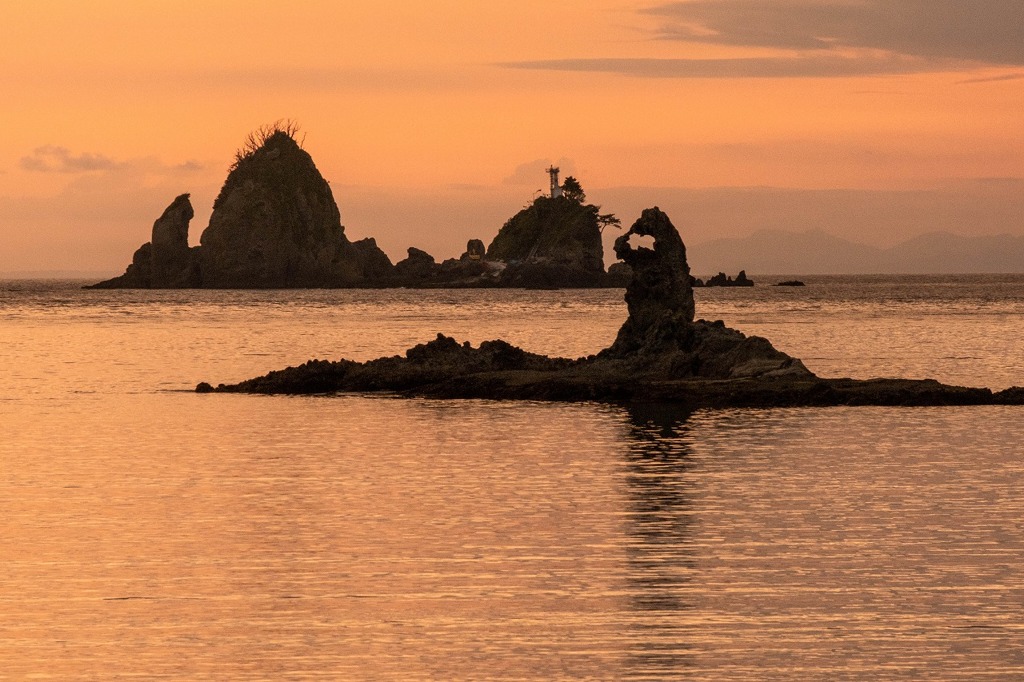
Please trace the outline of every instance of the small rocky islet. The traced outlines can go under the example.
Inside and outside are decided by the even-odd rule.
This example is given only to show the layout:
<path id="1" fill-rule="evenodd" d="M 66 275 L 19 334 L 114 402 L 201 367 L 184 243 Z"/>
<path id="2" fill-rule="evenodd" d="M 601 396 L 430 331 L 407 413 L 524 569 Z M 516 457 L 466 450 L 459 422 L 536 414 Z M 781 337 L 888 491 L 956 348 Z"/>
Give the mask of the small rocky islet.
<path id="1" fill-rule="evenodd" d="M 868 380 L 818 378 L 799 360 L 775 349 L 765 338 L 749 337 L 718 322 L 695 320 L 695 305 L 685 246 L 668 216 L 656 207 L 645 210 L 633 226 L 615 241 L 615 254 L 630 268 L 631 278 L 624 295 L 629 314 L 612 345 L 595 355 L 574 360 L 535 355 L 500 340 L 482 342 L 477 348 L 443 335 L 407 350 L 403 356 L 386 357 L 366 362 L 315 360 L 232 385 L 200 383 L 195 390 L 200 393 L 329 394 L 344 392 L 384 392 L 406 396 L 535 400 L 673 403 L 687 409 L 741 407 L 872 405 L 894 406 L 1024 404 L 1024 389 L 1012 388 L 995 394 L 990 389 L 947 386 L 933 380 L 874 379 Z M 631 245 L 633 236 L 654 238 L 653 248 Z"/>

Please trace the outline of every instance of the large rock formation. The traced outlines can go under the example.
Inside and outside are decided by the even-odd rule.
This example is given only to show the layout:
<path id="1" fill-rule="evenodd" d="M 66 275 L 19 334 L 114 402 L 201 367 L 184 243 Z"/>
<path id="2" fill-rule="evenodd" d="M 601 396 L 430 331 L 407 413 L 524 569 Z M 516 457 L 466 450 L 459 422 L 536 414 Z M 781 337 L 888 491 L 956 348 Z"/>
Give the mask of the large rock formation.
<path id="1" fill-rule="evenodd" d="M 392 264 L 372 240 L 352 244 L 345 236 L 338 209 L 329 185 L 317 169 L 312 159 L 286 131 L 277 130 L 266 136 L 261 145 L 238 159 L 215 202 L 209 225 L 201 236 L 202 286 L 214 288 L 260 288 L 354 286 L 371 279 L 382 279 L 388 275 Z"/>
<path id="2" fill-rule="evenodd" d="M 629 315 L 621 328 L 613 345 L 598 355 L 598 360 L 625 364 L 632 374 L 656 376 L 668 379 L 700 378 L 721 379 L 774 377 L 813 377 L 800 361 L 774 349 L 768 341 L 759 337 L 748 337 L 717 322 L 695 321 L 695 305 L 685 247 L 677 231 L 666 214 L 655 207 L 645 210 L 629 230 L 615 241 L 615 254 L 629 266 L 633 274 L 625 295 Z M 631 245 L 635 239 L 654 238 L 653 248 Z"/>
<path id="3" fill-rule="evenodd" d="M 629 314 L 608 353 L 619 357 L 639 352 L 659 353 L 689 339 L 695 314 L 695 307 L 685 246 L 678 232 L 665 213 L 656 207 L 643 211 L 641 216 L 627 232 L 616 239 L 614 246 L 616 256 L 629 267 L 632 276 L 624 296 Z M 633 238 L 653 237 L 653 249 L 642 246 L 632 247 Z"/>
<path id="4" fill-rule="evenodd" d="M 479 238 L 470 240 L 463 255 L 437 263 L 430 255 L 416 249 L 396 267 L 371 237 L 351 243 L 346 236 L 330 186 L 294 138 L 294 126 L 276 124 L 250 134 L 213 205 L 213 213 L 197 247 L 188 248 L 188 228 L 193 212 L 187 193 L 178 197 L 155 224 L 152 240 L 138 249 L 124 275 L 93 286 L 97 288 L 202 288 L 413 287 L 511 287 L 544 288 L 623 286 L 628 276 L 609 277 L 603 269 L 602 227 L 620 224 L 612 214 L 600 215 L 598 206 L 587 204 L 581 186 L 574 180 L 560 196 L 541 197 L 507 221 L 487 249 Z"/>
<path id="5" fill-rule="evenodd" d="M 604 274 L 603 249 L 599 219 L 599 207 L 565 196 L 552 197 L 540 197 L 507 221 L 486 250 L 486 258 L 493 261 L 504 261 L 508 266 L 502 276 L 502 283 L 508 286 L 592 286 L 601 283 Z"/>
<path id="6" fill-rule="evenodd" d="M 94 285 L 98 288 L 264 288 L 388 286 L 394 274 L 390 260 L 371 237 L 353 243 L 347 239 L 330 186 L 317 169 L 310 155 L 299 146 L 288 128 L 274 127 L 253 133 L 245 150 L 240 153 L 216 200 L 210 222 L 200 239 L 200 247 L 188 248 L 188 228 L 194 213 L 187 193 L 176 198 L 154 225 L 151 241 L 136 251 L 131 265 L 122 276 Z"/>
<path id="7" fill-rule="evenodd" d="M 994 394 L 989 389 L 946 386 L 931 380 L 876 379 L 867 381 L 816 378 L 801 362 L 774 349 L 768 341 L 726 328 L 722 322 L 694 321 L 694 305 L 683 243 L 666 215 L 650 208 L 616 244 L 616 253 L 630 264 L 634 275 L 627 292 L 629 315 L 612 347 L 595 356 L 573 360 L 548 358 L 528 353 L 501 341 L 483 342 L 477 349 L 444 336 L 408 350 L 404 357 L 383 358 L 364 363 L 313 361 L 230 386 L 198 385 L 198 392 L 327 393 L 338 391 L 385 391 L 450 398 L 640 401 L 670 401 L 691 408 L 708 407 L 769 406 L 1024 404 L 1024 389 L 1014 388 Z M 632 238 L 654 237 L 653 248 L 631 245 Z"/>
<path id="8" fill-rule="evenodd" d="M 188 241 L 189 225 L 194 213 L 188 194 L 182 194 L 173 201 L 153 225 L 151 241 L 144 244 L 134 253 L 133 260 L 123 275 L 97 284 L 95 288 L 179 288 L 200 286 L 200 277 L 197 250 L 189 248 Z"/>

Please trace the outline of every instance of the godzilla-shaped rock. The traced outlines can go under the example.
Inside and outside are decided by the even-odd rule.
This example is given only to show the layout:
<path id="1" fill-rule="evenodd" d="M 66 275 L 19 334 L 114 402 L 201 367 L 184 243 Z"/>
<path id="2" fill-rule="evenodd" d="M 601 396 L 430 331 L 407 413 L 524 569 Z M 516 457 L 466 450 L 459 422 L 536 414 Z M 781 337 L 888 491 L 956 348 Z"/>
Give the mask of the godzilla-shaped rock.
<path id="1" fill-rule="evenodd" d="M 370 278 L 380 279 L 390 273 L 391 263 L 374 242 L 352 244 L 345 236 L 338 209 L 329 185 L 317 169 L 312 159 L 287 132 L 278 130 L 267 136 L 260 147 L 240 157 L 230 173 L 215 203 L 209 225 L 201 237 L 201 263 L 203 286 L 214 288 L 265 288 L 355 286 Z"/>
<path id="2" fill-rule="evenodd" d="M 695 306 L 685 247 L 678 232 L 665 213 L 654 207 L 643 211 L 640 217 L 627 232 L 616 239 L 614 246 L 616 256 L 629 267 L 632 276 L 624 295 L 629 315 L 614 343 L 608 350 L 608 354 L 621 356 L 638 352 L 661 352 L 666 346 L 673 347 L 690 336 L 695 313 Z M 630 244 L 634 237 L 653 237 L 653 249 L 642 246 L 634 247 Z"/>
<path id="3" fill-rule="evenodd" d="M 643 211 L 639 220 L 615 241 L 615 253 L 632 271 L 632 279 L 627 287 L 625 297 L 629 314 L 611 347 L 598 355 L 598 360 L 625 362 L 632 374 L 656 376 L 669 379 L 695 378 L 726 379 L 788 376 L 797 377 L 813 376 L 800 361 L 777 350 L 764 338 L 748 337 L 717 322 L 694 321 L 695 306 L 685 246 L 668 216 L 655 206 Z M 654 238 L 653 248 L 632 245 L 633 238 Z"/>
<path id="4" fill-rule="evenodd" d="M 182 194 L 175 199 L 154 223 L 150 242 L 143 245 L 135 252 L 132 262 L 121 276 L 96 284 L 93 288 L 178 288 L 199 286 L 200 280 L 199 266 L 196 249 L 188 247 L 189 225 L 194 213 L 188 194 Z"/>

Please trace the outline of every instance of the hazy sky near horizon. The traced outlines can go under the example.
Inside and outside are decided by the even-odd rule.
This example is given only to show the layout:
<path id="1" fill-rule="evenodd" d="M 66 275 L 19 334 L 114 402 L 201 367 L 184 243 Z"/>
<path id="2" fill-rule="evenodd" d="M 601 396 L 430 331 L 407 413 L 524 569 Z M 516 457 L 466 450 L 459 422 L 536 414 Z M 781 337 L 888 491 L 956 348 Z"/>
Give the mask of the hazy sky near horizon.
<path id="1" fill-rule="evenodd" d="M 411 245 L 442 258 L 458 255 L 471 236 L 490 240 L 502 223 L 545 186 L 544 166 L 554 161 L 579 178 L 591 199 L 630 224 L 644 205 L 659 203 L 690 242 L 748 234 L 761 227 L 820 228 L 846 238 L 879 245 L 939 228 L 969 234 L 1024 233 L 1020 209 L 1024 191 L 1024 4 L 1018 0 L 692 0 L 684 2 L 609 0 L 508 1 L 297 0 L 286 5 L 259 0 L 214 0 L 203 5 L 169 0 L 43 0 L 4 7 L 0 75 L 5 99 L 0 115 L 0 271 L 55 269 L 121 271 L 175 195 L 190 191 L 196 210 L 190 241 L 197 243 L 234 153 L 250 130 L 278 119 L 295 119 L 305 134 L 304 146 L 330 181 L 350 239 L 373 235 L 395 261 Z M 827 219 L 814 210 L 825 190 L 831 198 Z M 960 202 L 977 210 L 942 213 Z M 745 201 L 752 187 L 761 188 L 758 202 Z"/>

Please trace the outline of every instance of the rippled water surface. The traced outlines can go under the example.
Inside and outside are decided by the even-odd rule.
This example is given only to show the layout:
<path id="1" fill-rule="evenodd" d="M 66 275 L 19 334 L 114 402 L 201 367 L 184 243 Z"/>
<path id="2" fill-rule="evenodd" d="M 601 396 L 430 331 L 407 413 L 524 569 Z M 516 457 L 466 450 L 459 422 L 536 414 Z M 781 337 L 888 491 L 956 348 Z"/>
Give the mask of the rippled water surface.
<path id="1" fill-rule="evenodd" d="M 5 282 L 0 294 L 0 679 L 208 679 L 569 680 L 1024 679 L 1024 464 L 1021 408 L 739 410 L 683 414 L 664 406 L 405 400 L 381 396 L 287 397 L 197 395 L 188 391 L 200 380 L 234 381 L 313 357 L 365 359 L 400 352 L 441 332 L 474 341 L 502 337 L 533 351 L 578 357 L 607 346 L 625 315 L 620 291 L 550 292 L 504 291 L 86 292 L 63 283 Z M 698 290 L 698 314 L 768 338 L 824 376 L 932 376 L 948 382 L 999 388 L 1024 383 L 1024 278 L 817 278 L 806 289 Z"/>

